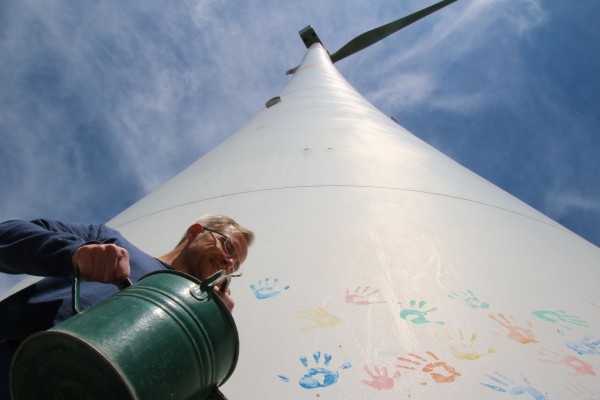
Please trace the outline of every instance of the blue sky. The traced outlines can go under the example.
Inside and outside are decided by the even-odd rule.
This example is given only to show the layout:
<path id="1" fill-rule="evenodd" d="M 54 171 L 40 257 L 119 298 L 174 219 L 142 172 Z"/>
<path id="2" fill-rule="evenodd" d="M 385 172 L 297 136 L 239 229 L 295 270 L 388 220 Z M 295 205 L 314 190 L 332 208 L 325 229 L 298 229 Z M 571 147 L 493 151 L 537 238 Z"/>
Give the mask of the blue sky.
<path id="1" fill-rule="evenodd" d="M 288 82 L 284 71 L 300 63 L 305 51 L 297 32 L 310 23 L 332 53 L 356 35 L 427 6 L 436 1 L 402 0 L 372 2 L 327 0 L 296 2 L 270 1 L 106 1 L 90 2 L 3 0 L 0 6 L 0 220 L 46 217 L 78 222 L 104 222 L 125 209 L 221 142 L 254 116 Z M 600 242 L 600 24 L 600 0 L 461 0 L 337 65 L 346 79 L 383 112 L 395 116 L 401 125 L 467 167 L 599 246 Z"/>

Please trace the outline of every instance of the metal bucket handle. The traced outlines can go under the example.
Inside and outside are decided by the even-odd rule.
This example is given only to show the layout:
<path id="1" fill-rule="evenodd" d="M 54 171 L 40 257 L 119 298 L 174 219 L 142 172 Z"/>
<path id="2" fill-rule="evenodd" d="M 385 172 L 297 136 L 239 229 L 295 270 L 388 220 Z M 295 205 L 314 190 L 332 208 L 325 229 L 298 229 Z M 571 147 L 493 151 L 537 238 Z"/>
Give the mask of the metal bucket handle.
<path id="1" fill-rule="evenodd" d="M 194 286 L 190 291 L 193 297 L 201 301 L 207 300 L 215 285 L 224 280 L 224 282 L 221 286 L 221 291 L 225 291 L 231 279 L 224 270 L 220 270 L 201 282 L 199 286 Z M 75 268 L 73 276 L 72 293 L 72 311 L 73 315 L 80 313 L 80 273 L 78 268 Z M 132 285 L 131 279 L 127 278 L 115 285 L 121 290 L 122 290 Z"/>
<path id="2" fill-rule="evenodd" d="M 200 285 L 192 287 L 190 290 L 191 295 L 195 298 L 201 301 L 204 301 L 208 299 L 210 294 L 215 286 L 217 284 L 223 280 L 225 280 L 224 284 L 221 286 L 221 290 L 227 287 L 230 279 L 224 270 L 221 270 L 202 281 Z"/>
<path id="3" fill-rule="evenodd" d="M 80 272 L 78 268 L 75 268 L 73 276 L 72 293 L 72 314 L 75 315 L 80 313 Z M 122 290 L 132 285 L 130 278 L 126 278 L 121 281 L 115 285 L 121 290 Z"/>

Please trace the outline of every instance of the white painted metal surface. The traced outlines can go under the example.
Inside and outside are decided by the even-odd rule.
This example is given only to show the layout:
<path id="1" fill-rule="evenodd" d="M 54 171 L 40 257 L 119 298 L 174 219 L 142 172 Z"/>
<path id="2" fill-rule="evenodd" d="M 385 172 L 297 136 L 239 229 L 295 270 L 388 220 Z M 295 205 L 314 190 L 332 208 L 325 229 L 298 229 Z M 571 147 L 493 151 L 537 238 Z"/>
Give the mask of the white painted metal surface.
<path id="1" fill-rule="evenodd" d="M 234 313 L 242 339 L 238 368 L 222 390 L 231 399 L 501 399 L 519 395 L 526 399 L 579 399 L 600 398 L 600 249 L 430 147 L 374 108 L 341 77 L 320 45 L 311 47 L 301 67 L 280 94 L 281 102 L 265 110 L 228 140 L 147 197 L 108 222 L 141 248 L 157 256 L 174 246 L 187 226 L 203 213 L 225 213 L 256 232 L 257 238 L 244 267 L 244 276 L 231 282 L 236 302 Z"/>
<path id="2" fill-rule="evenodd" d="M 237 370 L 222 390 L 230 399 L 315 399 L 500 399 L 516 395 L 538 399 L 594 398 L 600 396 L 600 250 L 563 227 L 430 147 L 374 108 L 341 77 L 320 45 L 311 47 L 301 67 L 279 95 L 283 101 L 265 110 L 228 140 L 153 193 L 109 222 L 144 249 L 158 256 L 173 246 L 189 223 L 202 214 L 212 212 L 227 213 L 255 231 L 257 238 L 245 267 L 244 276 L 231 284 L 237 303 L 234 313 L 241 336 L 241 352 Z"/>

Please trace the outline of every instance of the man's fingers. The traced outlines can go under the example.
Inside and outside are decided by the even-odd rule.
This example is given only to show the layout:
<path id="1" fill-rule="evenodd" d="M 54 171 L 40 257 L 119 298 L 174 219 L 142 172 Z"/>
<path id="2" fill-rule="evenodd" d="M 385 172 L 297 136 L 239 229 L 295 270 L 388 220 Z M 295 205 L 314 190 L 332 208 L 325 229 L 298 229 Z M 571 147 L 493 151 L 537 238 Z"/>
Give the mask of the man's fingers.
<path id="1" fill-rule="evenodd" d="M 123 248 L 113 245 L 106 245 L 100 255 L 99 263 L 95 263 L 94 268 L 96 270 L 100 270 L 97 272 L 103 276 L 101 282 L 110 283 L 122 281 L 128 277 L 130 272 L 128 252 Z"/>
<path id="2" fill-rule="evenodd" d="M 132 286 L 132 283 L 130 279 L 126 278 L 118 281 L 114 283 L 120 291 L 130 286 Z"/>
<path id="3" fill-rule="evenodd" d="M 74 267 L 79 268 L 81 277 L 86 280 L 107 283 L 112 283 L 119 282 L 127 278 L 130 274 L 129 257 L 127 250 L 113 244 L 91 244 L 82 246 L 75 252 L 72 259 Z"/>
<path id="4" fill-rule="evenodd" d="M 235 304 L 229 288 L 227 288 L 225 292 L 221 291 L 219 288 L 215 287 L 214 291 L 221 299 L 231 313 L 233 309 Z"/>

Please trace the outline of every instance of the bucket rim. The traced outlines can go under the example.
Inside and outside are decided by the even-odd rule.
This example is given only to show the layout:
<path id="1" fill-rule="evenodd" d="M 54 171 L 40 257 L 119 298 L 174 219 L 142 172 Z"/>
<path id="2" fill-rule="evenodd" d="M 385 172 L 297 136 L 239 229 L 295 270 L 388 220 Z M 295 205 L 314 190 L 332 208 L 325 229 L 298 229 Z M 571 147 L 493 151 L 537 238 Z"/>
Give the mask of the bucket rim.
<path id="1" fill-rule="evenodd" d="M 116 372 L 119 380 L 126 389 L 131 399 L 134 400 L 138 399 L 137 393 L 132 390 L 133 385 L 126 377 L 124 373 L 118 365 L 105 356 L 105 354 L 97 348 L 79 336 L 69 331 L 64 331 L 59 328 L 54 327 L 49 330 L 38 332 L 27 337 L 18 347 L 12 359 L 9 371 L 9 391 L 11 398 L 15 398 L 15 389 L 13 379 L 15 365 L 18 359 L 18 355 L 26 349 L 30 341 L 37 340 L 38 337 L 43 336 L 49 336 L 68 337 L 81 345 L 90 349 L 106 364 Z"/>

